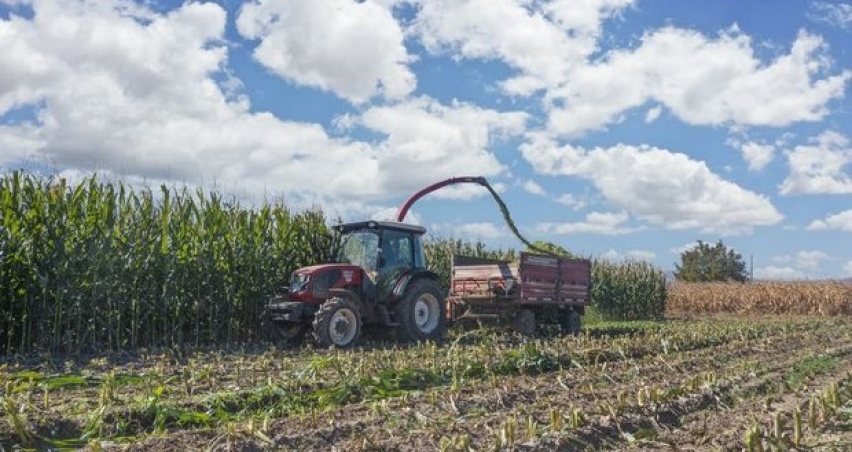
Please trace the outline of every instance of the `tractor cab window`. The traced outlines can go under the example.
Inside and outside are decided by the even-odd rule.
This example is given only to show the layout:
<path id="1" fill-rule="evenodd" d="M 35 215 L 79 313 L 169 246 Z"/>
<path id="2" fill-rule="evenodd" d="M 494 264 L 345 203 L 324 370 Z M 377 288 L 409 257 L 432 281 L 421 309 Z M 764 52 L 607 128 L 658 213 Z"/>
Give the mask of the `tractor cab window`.
<path id="1" fill-rule="evenodd" d="M 365 270 L 368 274 L 374 274 L 377 270 L 377 263 L 379 244 L 379 236 L 374 230 L 361 230 L 347 233 L 342 240 L 338 262 L 343 263 L 347 263 L 359 266 Z"/>
<path id="2" fill-rule="evenodd" d="M 382 235 L 381 254 L 382 255 L 380 271 L 391 270 L 398 267 L 414 267 L 415 262 L 414 249 L 412 234 L 404 232 L 392 230 L 385 230 Z"/>
<path id="3" fill-rule="evenodd" d="M 414 263 L 416 268 L 426 268 L 426 262 L 424 250 L 421 237 L 418 235 L 414 235 Z"/>

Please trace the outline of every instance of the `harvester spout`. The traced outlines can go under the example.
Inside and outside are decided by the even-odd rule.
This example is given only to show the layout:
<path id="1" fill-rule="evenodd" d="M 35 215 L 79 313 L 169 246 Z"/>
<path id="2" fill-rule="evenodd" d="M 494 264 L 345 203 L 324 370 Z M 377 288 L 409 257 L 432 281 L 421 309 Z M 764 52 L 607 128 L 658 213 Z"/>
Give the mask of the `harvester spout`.
<path id="1" fill-rule="evenodd" d="M 414 203 L 422 197 L 434 191 L 450 185 L 464 183 L 474 183 L 482 186 L 486 188 L 500 208 L 507 225 L 514 235 L 531 250 L 541 253 L 557 256 L 550 251 L 542 249 L 530 242 L 524 237 L 520 233 L 513 221 L 506 205 L 497 192 L 483 176 L 468 176 L 466 177 L 456 177 L 444 180 L 431 185 L 417 192 L 407 199 L 398 210 L 396 221 L 402 222 L 410 208 Z"/>

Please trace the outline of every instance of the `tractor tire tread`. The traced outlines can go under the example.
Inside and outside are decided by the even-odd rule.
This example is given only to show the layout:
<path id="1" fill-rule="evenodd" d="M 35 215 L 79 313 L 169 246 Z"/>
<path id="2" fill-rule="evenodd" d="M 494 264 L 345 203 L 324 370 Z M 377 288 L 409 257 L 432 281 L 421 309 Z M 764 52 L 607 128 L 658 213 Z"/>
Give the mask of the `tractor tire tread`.
<path id="1" fill-rule="evenodd" d="M 348 299 L 339 297 L 335 297 L 325 301 L 316 313 L 312 323 L 313 331 L 313 339 L 321 348 L 327 348 L 333 346 L 339 348 L 346 348 L 354 345 L 357 341 L 363 327 L 361 313 L 356 303 Z M 354 337 L 346 344 L 336 344 L 330 335 L 330 322 L 336 312 L 341 309 L 347 309 L 354 313 L 356 320 L 356 331 Z"/>

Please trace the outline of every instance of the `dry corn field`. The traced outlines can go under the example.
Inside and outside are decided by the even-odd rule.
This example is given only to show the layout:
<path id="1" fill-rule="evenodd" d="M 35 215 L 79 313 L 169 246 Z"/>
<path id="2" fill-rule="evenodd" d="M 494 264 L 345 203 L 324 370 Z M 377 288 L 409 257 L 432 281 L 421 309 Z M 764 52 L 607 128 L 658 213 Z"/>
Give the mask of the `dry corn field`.
<path id="1" fill-rule="evenodd" d="M 8 359 L 0 368 L 0 448 L 119 450 L 418 450 L 466 451 L 471 450 L 565 451 L 582 450 L 849 450 L 852 446 L 852 321 L 844 317 L 741 319 L 731 317 L 724 321 L 693 319 L 591 325 L 578 337 L 555 336 L 529 340 L 495 330 L 453 333 L 445 344 L 402 347 L 375 343 L 350 351 L 261 348 L 228 351 L 174 350 L 103 356 L 71 361 Z"/>
<path id="2" fill-rule="evenodd" d="M 799 282 L 708 283 L 675 283 L 668 286 L 667 311 L 671 313 L 720 313 L 833 316 L 852 314 L 852 284 L 832 281 L 803 281 Z"/>

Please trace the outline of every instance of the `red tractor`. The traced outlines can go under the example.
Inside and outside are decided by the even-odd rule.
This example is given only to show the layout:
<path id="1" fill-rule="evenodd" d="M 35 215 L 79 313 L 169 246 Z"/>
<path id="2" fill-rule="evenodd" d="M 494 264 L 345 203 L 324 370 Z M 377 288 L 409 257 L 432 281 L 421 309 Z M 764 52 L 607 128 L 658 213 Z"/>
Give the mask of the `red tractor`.
<path id="1" fill-rule="evenodd" d="M 306 267 L 294 271 L 286 294 L 273 298 L 267 306 L 263 319 L 268 330 L 279 339 L 298 343 L 311 329 L 315 340 L 321 346 L 347 347 L 355 343 L 364 326 L 371 325 L 395 329 L 399 339 L 410 341 L 439 340 L 444 333 L 446 318 L 445 290 L 441 288 L 437 274 L 427 269 L 421 239 L 426 230 L 422 227 L 402 223 L 408 210 L 414 202 L 424 195 L 448 185 L 459 183 L 476 183 L 491 189 L 486 180 L 480 177 L 461 177 L 446 180 L 432 185 L 414 194 L 401 206 L 395 222 L 367 221 L 338 225 L 333 228 L 341 234 L 341 244 L 334 263 Z"/>

